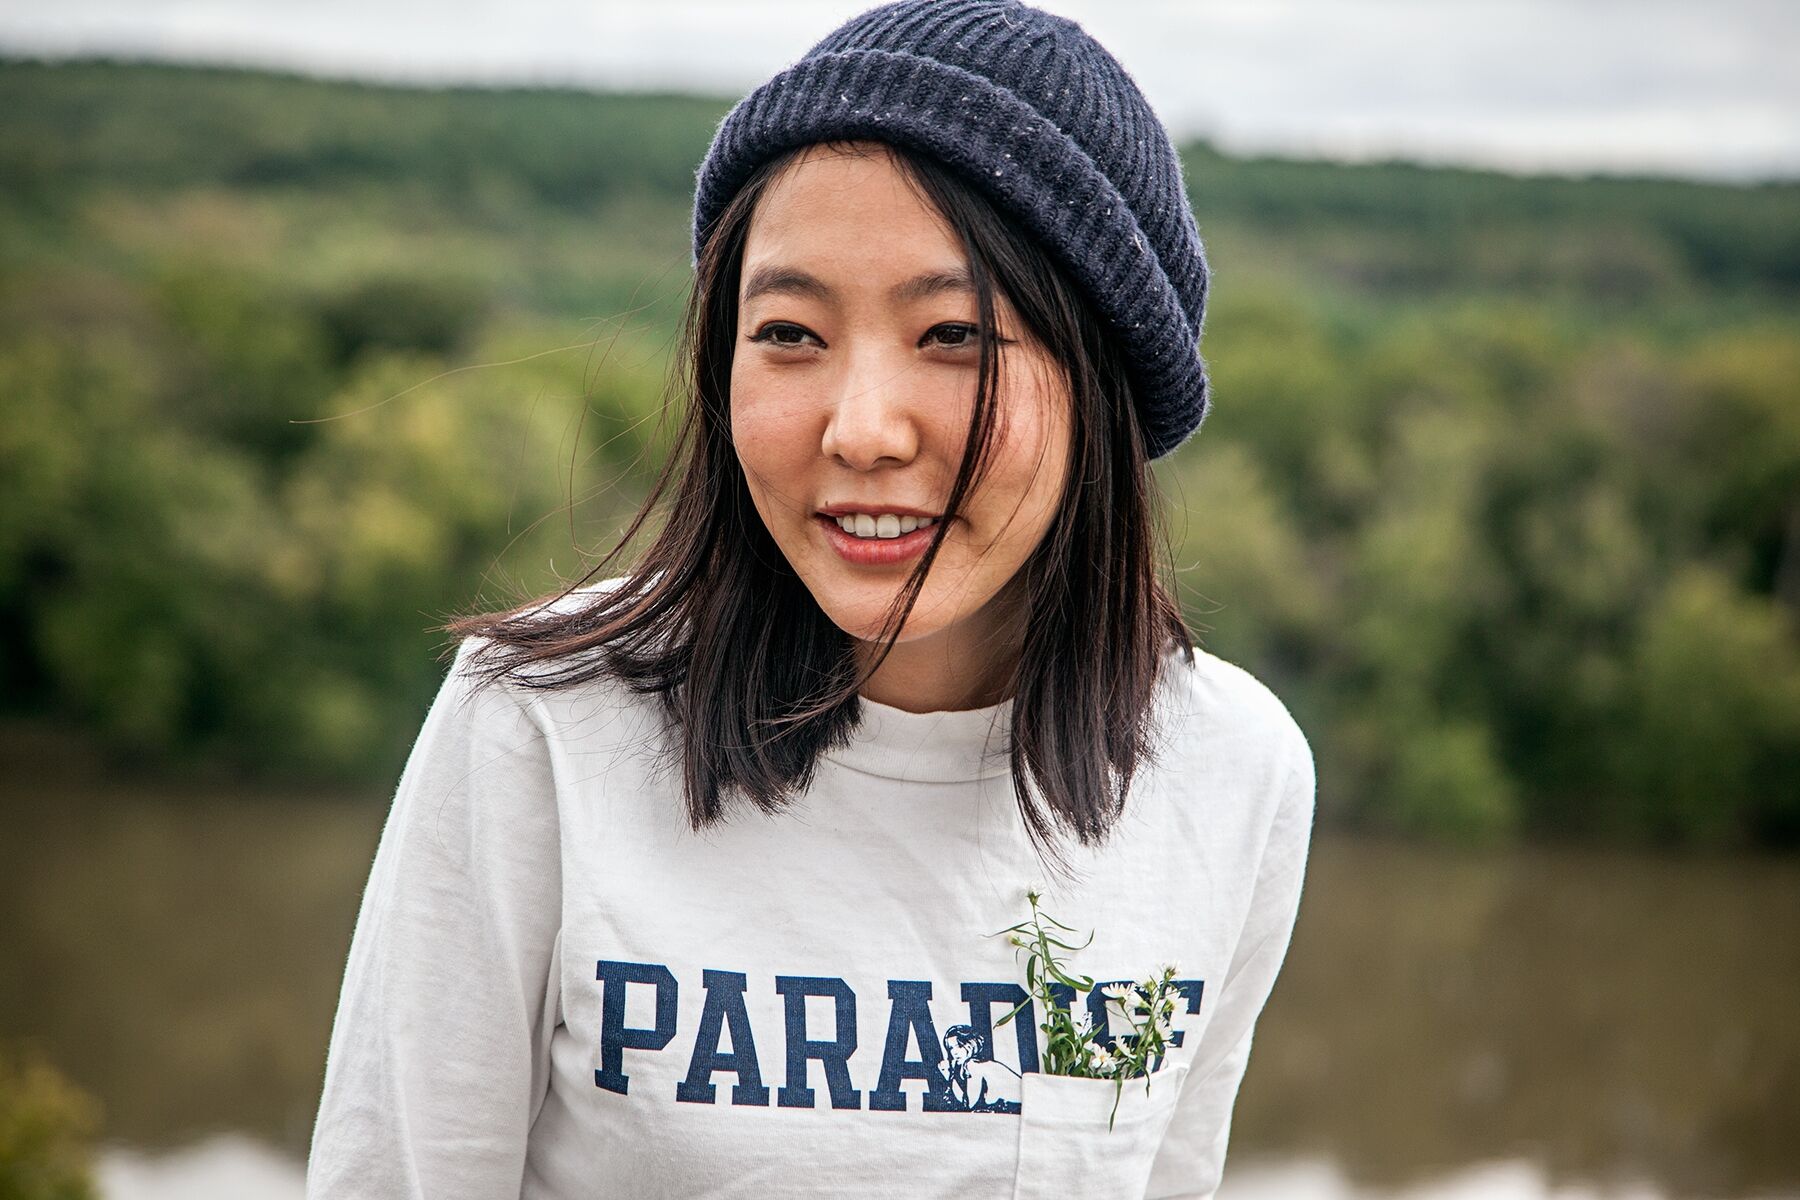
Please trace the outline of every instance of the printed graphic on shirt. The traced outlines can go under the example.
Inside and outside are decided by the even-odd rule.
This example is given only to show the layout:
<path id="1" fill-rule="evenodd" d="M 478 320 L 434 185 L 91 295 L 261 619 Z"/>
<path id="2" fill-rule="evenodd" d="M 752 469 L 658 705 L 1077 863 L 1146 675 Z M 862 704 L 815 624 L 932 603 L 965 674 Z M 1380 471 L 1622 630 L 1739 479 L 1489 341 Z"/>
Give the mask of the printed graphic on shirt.
<path id="1" fill-rule="evenodd" d="M 597 964 L 600 1004 L 598 1087 L 620 1095 L 634 1095 L 628 1066 L 645 1055 L 684 1054 L 686 1067 L 673 1092 L 676 1102 L 786 1108 L 1015 1114 L 1021 1112 L 1021 1075 L 1040 1071 L 1039 1023 L 1034 1004 L 1017 983 L 961 982 L 954 997 L 936 995 L 931 981 L 889 979 L 884 987 L 887 1017 L 879 1058 L 859 1051 L 858 994 L 843 978 L 779 975 L 758 981 L 763 996 L 779 997 L 781 1044 L 759 1048 L 750 1013 L 751 978 L 744 972 L 707 969 L 701 972 L 702 1004 L 691 1030 L 678 1027 L 682 983 L 667 965 L 602 959 Z M 1089 1018 L 1110 1050 L 1133 1039 L 1111 1031 L 1106 999 L 1099 983 L 1085 998 Z M 1202 980 L 1176 980 L 1183 1001 L 1177 1017 L 1197 1017 L 1205 988 Z M 1066 1009 L 1077 999 L 1072 988 L 1052 985 L 1056 1005 Z M 628 1024 L 628 1010 L 651 1014 L 648 1023 Z M 1178 1019 L 1169 1044 L 1182 1046 L 1184 1022 Z M 824 1090 L 809 1086 L 809 1071 L 816 1062 Z M 719 1075 L 732 1077 L 727 1097 L 720 1096 Z M 809 999 L 813 1013 L 829 1010 L 829 1020 L 809 1021 Z M 1019 1014 L 1002 1027 L 995 1023 L 1017 1007 Z M 1004 1044 L 1016 1068 L 996 1052 Z"/>
<path id="2" fill-rule="evenodd" d="M 955 1025 L 945 1032 L 943 1042 L 949 1096 L 961 1111 L 976 1112 L 1017 1113 L 1021 1110 L 1021 1073 L 994 1059 L 987 1037 L 967 1025 Z"/>

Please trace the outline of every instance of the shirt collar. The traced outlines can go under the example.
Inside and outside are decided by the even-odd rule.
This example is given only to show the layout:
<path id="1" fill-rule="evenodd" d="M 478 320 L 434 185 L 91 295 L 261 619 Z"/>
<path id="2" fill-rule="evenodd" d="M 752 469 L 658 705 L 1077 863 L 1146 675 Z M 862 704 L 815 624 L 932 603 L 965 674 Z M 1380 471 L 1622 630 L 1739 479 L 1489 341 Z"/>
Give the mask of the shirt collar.
<path id="1" fill-rule="evenodd" d="M 1010 737 L 1013 700 L 984 708 L 915 713 L 859 697 L 862 719 L 845 745 L 825 751 L 823 756 L 841 765 L 875 776 L 911 782 L 964 782 L 1009 773 Z"/>

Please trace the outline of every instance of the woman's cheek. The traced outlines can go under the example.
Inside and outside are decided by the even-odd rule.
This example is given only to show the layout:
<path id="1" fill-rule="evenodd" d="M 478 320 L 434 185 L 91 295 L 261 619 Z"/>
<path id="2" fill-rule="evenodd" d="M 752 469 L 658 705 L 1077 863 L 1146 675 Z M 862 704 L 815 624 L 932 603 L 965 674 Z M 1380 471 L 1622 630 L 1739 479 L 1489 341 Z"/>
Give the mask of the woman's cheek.
<path id="1" fill-rule="evenodd" d="M 1008 396 L 1003 408 L 1005 437 L 999 457 L 1006 465 L 1006 491 L 1017 511 L 1016 523 L 1026 532 L 1046 523 L 1060 496 L 1069 458 L 1071 430 L 1066 413 L 1058 405 L 1063 402 L 1051 374 L 1038 367 L 1027 374 L 1028 386 Z"/>
<path id="2" fill-rule="evenodd" d="M 774 469 L 792 450 L 793 433 L 791 421 L 784 420 L 777 399 L 760 386 L 752 373 L 734 374 L 731 398 L 731 433 L 738 456 L 746 471 L 760 473 Z"/>

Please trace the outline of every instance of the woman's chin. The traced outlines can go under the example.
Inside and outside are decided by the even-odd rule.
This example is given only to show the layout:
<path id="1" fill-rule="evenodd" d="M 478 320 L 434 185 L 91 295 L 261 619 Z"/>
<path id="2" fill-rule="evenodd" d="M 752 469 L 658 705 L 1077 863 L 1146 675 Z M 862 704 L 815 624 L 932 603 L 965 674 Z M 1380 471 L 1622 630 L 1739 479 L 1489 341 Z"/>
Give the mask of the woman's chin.
<path id="1" fill-rule="evenodd" d="M 856 598 L 833 602 L 832 597 L 821 601 L 821 607 L 836 626 L 854 639 L 874 646 L 887 640 L 884 631 L 890 608 L 898 593 L 894 592 L 871 598 Z M 906 642 L 928 635 L 933 629 L 920 627 L 916 610 L 907 620 L 901 631 L 900 642 Z"/>
<path id="2" fill-rule="evenodd" d="M 887 640 L 884 630 L 885 611 L 866 616 L 860 613 L 854 618 L 840 619 L 834 618 L 834 623 L 847 634 L 858 641 L 871 646 L 881 644 Z M 898 640 L 902 642 L 910 640 L 913 634 L 909 623 Z"/>

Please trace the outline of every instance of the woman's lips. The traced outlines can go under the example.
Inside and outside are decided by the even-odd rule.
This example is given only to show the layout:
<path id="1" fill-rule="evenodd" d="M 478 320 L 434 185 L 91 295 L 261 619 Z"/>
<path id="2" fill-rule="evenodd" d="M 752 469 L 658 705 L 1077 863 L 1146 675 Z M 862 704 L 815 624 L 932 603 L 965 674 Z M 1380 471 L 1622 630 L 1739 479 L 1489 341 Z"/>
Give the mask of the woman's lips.
<path id="1" fill-rule="evenodd" d="M 907 561 L 922 553 L 930 544 L 936 525 L 922 527 L 894 538 L 860 538 L 844 531 L 835 518 L 817 514 L 814 519 L 823 529 L 828 542 L 843 559 L 856 565 L 881 566 Z"/>

